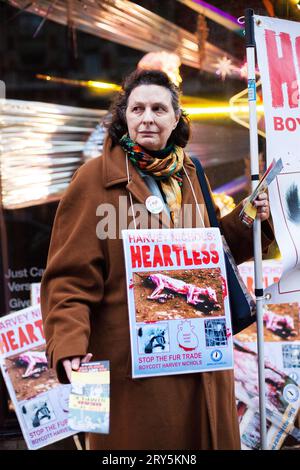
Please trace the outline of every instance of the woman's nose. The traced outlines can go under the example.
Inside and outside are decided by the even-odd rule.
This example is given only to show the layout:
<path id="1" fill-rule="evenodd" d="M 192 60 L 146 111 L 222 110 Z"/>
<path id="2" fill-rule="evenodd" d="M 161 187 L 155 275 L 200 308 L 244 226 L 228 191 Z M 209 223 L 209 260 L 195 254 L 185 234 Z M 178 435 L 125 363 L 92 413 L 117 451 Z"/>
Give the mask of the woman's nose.
<path id="1" fill-rule="evenodd" d="M 152 110 L 146 108 L 143 114 L 143 122 L 146 123 L 152 123 L 154 121 L 153 116 Z"/>

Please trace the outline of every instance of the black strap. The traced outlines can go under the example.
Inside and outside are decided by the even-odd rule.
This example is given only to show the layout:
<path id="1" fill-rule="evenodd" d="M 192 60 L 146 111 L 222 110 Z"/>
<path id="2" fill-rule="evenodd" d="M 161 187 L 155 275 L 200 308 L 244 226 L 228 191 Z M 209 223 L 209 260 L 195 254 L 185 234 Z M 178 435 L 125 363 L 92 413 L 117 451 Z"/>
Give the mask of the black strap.
<path id="1" fill-rule="evenodd" d="M 210 222 L 211 227 L 218 227 L 219 229 L 219 225 L 216 214 L 211 197 L 208 185 L 205 176 L 203 168 L 200 162 L 197 158 L 193 158 L 190 160 L 192 160 L 194 164 L 196 169 L 199 182 L 201 188 L 205 203 L 209 218 Z"/>

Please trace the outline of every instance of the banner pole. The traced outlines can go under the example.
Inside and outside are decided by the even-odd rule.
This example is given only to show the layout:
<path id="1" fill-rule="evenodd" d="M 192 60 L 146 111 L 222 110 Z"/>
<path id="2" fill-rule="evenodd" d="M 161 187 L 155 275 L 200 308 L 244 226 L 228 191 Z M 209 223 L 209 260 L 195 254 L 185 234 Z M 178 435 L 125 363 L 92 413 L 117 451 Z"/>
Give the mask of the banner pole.
<path id="1" fill-rule="evenodd" d="M 255 289 L 257 316 L 257 340 L 258 362 L 259 396 L 260 426 L 261 446 L 261 450 L 267 450 L 266 404 L 265 391 L 264 349 L 264 336 L 263 313 L 264 296 L 263 289 L 262 262 L 261 229 L 261 220 L 255 219 L 253 226 L 254 256 Z M 255 46 L 253 9 L 245 9 L 245 25 L 246 47 L 248 70 L 248 93 L 249 115 L 250 139 L 250 156 L 251 170 L 252 192 L 258 184 L 259 178 L 259 166 L 258 143 L 256 103 L 256 87 L 255 64 Z"/>

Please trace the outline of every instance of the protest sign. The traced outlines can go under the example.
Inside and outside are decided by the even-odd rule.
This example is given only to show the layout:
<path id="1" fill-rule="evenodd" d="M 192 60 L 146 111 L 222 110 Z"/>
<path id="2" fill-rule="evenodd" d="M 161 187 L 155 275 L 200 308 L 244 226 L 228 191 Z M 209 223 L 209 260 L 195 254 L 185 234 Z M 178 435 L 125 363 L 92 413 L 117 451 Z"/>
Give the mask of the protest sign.
<path id="1" fill-rule="evenodd" d="M 295 419 L 299 410 L 299 401 L 289 403 L 290 398 L 298 395 L 300 380 L 300 351 L 299 304 L 295 302 L 291 303 L 268 305 L 264 306 L 264 337 L 265 367 L 267 398 L 266 410 L 267 418 L 267 441 L 269 449 L 280 449 L 289 433 L 293 437 L 300 442 L 300 432 L 295 425 Z M 236 393 L 242 445 L 242 449 L 258 449 L 260 445 L 257 364 L 257 338 L 256 323 L 235 336 L 237 342 L 235 346 L 235 377 Z M 263 264 L 263 284 L 265 289 L 279 280 L 282 273 L 282 260 L 265 260 Z M 254 295 L 254 262 L 247 262 L 239 265 L 239 272 L 250 293 Z M 276 399 L 287 406 L 284 409 L 276 403 Z"/>
<path id="2" fill-rule="evenodd" d="M 29 449 L 38 449 L 74 434 L 68 426 L 68 405 L 70 386 L 59 384 L 55 372 L 48 368 L 45 350 L 45 343 L 40 306 L 36 305 L 2 317 L 0 321 L 0 367 L 16 413 L 24 438 Z"/>
<path id="3" fill-rule="evenodd" d="M 282 257 L 283 271 L 280 280 L 268 287 L 266 291 L 269 295 L 267 300 L 270 304 L 300 301 L 300 162 L 299 151 L 300 105 L 299 91 L 300 83 L 300 55 L 299 51 L 300 29 L 299 23 L 295 22 L 259 16 L 254 16 L 255 38 L 259 70 L 261 75 L 265 118 L 267 149 L 267 165 L 274 160 L 282 159 L 283 169 L 269 188 L 270 204 L 276 237 Z"/>
<path id="4" fill-rule="evenodd" d="M 179 374 L 212 370 L 231 369 L 233 365 L 231 324 L 222 241 L 219 229 L 196 229 L 124 230 L 122 233 L 125 255 L 131 343 L 132 374 L 135 378 L 149 376 Z"/>

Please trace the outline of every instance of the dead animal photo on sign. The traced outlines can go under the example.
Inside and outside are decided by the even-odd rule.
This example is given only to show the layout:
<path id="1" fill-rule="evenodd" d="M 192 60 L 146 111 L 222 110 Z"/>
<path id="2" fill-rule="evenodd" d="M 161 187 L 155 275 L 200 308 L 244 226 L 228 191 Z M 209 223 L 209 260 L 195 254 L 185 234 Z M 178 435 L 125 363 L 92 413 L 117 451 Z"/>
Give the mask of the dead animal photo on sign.
<path id="1" fill-rule="evenodd" d="M 207 317 L 224 316 L 223 291 L 223 284 L 220 269 L 216 268 L 210 269 L 203 269 L 152 272 L 134 273 L 133 283 L 134 295 L 136 310 L 136 322 L 140 322 Z"/>

